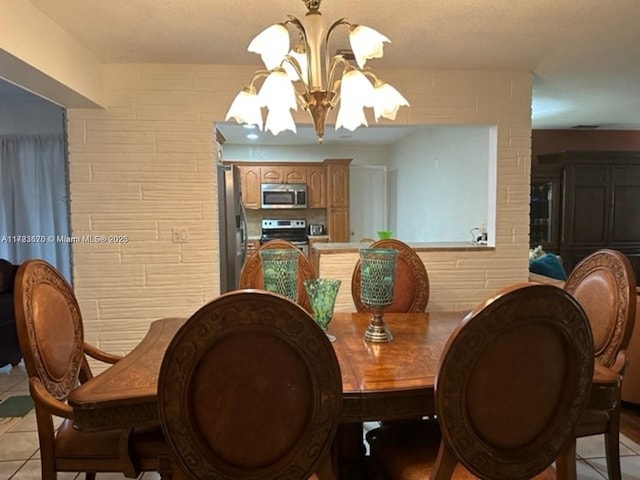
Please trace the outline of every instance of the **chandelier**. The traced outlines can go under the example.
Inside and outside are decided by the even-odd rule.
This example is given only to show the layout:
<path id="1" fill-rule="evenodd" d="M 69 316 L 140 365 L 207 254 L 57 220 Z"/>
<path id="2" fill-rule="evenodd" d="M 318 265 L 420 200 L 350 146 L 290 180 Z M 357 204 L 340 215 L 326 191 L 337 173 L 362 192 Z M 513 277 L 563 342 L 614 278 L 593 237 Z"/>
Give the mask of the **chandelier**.
<path id="1" fill-rule="evenodd" d="M 381 80 L 365 66 L 367 60 L 383 57 L 383 44 L 391 40 L 370 27 L 348 23 L 345 18 L 338 19 L 326 28 L 319 9 L 321 0 L 303 0 L 308 10 L 303 20 L 289 15 L 287 20 L 269 27 L 257 35 L 248 46 L 248 51 L 259 54 L 266 68 L 256 72 L 250 83 L 236 96 L 227 113 L 226 120 L 234 119 L 239 123 L 256 126 L 275 135 L 287 130 L 297 132 L 292 112 L 300 107 L 311 115 L 318 140 L 322 143 L 328 111 L 338 107 L 335 126 L 336 130 L 342 127 L 351 131 L 362 125 L 368 126 L 364 108 L 372 108 L 376 123 L 381 116 L 394 121 L 400 106 L 409 106 L 408 102 L 395 88 Z M 349 39 L 352 55 L 339 52 L 333 56 L 329 56 L 329 41 L 336 28 L 343 25 L 348 27 Z M 299 37 L 295 46 L 291 48 L 288 26 L 295 27 Z M 267 108 L 266 119 L 263 126 L 262 108 Z M 255 88 L 258 81 L 262 82 L 260 89 Z"/>

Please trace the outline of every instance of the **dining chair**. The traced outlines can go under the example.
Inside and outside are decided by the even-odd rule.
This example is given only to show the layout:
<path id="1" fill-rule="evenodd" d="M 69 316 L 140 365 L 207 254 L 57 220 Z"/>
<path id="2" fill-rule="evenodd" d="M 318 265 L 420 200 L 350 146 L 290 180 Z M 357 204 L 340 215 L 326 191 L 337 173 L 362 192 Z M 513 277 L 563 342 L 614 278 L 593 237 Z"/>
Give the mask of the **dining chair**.
<path id="1" fill-rule="evenodd" d="M 594 366 L 593 343 L 589 322 L 577 301 L 564 290 L 552 285 L 518 284 L 501 290 L 468 313 L 449 338 L 440 357 L 434 386 L 435 406 L 438 421 L 416 425 L 412 434 L 383 426 L 367 433 L 375 478 L 412 480 L 417 479 L 479 478 L 495 480 L 535 478 L 556 478 L 551 465 L 555 462 L 559 479 L 576 479 L 576 428 L 589 395 Z"/>
<path id="2" fill-rule="evenodd" d="M 73 388 L 93 377 L 87 356 L 110 365 L 116 363 L 121 357 L 107 353 L 85 342 L 81 313 L 72 288 L 54 267 L 43 260 L 26 260 L 17 271 L 15 289 L 15 305 L 18 336 L 29 380 L 29 391 L 34 402 L 40 448 L 41 476 L 42 480 L 55 480 L 58 472 L 86 472 L 86 480 L 95 479 L 96 472 L 120 472 L 133 479 L 142 471 L 162 471 L 162 479 L 171 477 L 168 450 L 159 427 L 147 427 L 138 429 L 85 431 L 73 427 L 73 409 L 65 402 Z M 54 417 L 63 417 L 60 425 L 55 428 Z"/>
<path id="3" fill-rule="evenodd" d="M 579 424 L 577 433 L 579 437 L 604 434 L 605 447 L 608 475 L 609 480 L 621 480 L 619 445 L 621 390 L 623 378 L 627 364 L 627 349 L 635 323 L 637 299 L 635 275 L 629 259 L 617 250 L 603 249 L 594 252 L 583 259 L 570 273 L 564 288 L 578 301 L 586 313 L 593 333 L 596 366 L 590 400 Z"/>
<path id="4" fill-rule="evenodd" d="M 293 243 L 285 240 L 271 240 L 261 245 L 246 261 L 242 269 L 239 282 L 239 289 L 264 289 L 262 262 L 260 252 L 267 249 L 298 249 Z M 297 303 L 301 305 L 307 312 L 311 312 L 311 305 L 304 286 L 304 280 L 316 278 L 317 276 L 315 269 L 307 256 L 300 252 L 298 259 L 297 292 Z"/>
<path id="5" fill-rule="evenodd" d="M 395 272 L 394 297 L 392 305 L 384 309 L 386 313 L 399 312 L 404 313 L 425 311 L 429 300 L 429 278 L 424 264 L 414 249 L 402 241 L 395 239 L 382 239 L 371 244 L 369 248 L 383 248 L 394 249 L 398 251 Z M 368 307 L 361 302 L 361 264 L 359 259 L 353 271 L 351 285 L 352 296 L 357 312 L 363 312 L 368 311 Z"/>
<path id="6" fill-rule="evenodd" d="M 314 473 L 322 459 L 326 459 L 340 419 L 342 403 L 342 384 L 340 368 L 331 343 L 323 331 L 303 308 L 284 297 L 260 290 L 237 290 L 225 294 L 204 305 L 189 318 L 170 342 L 161 365 L 158 382 L 158 402 L 161 424 L 175 463 L 185 478 L 196 480 L 211 478 L 222 480 L 262 479 L 296 479 L 317 478 Z"/>

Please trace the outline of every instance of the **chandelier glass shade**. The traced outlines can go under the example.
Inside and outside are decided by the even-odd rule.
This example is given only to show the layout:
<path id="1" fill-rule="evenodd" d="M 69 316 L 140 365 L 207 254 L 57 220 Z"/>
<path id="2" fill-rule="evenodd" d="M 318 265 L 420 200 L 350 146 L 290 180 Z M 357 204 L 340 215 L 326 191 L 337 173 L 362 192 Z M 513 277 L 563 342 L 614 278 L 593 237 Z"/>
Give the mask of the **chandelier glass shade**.
<path id="1" fill-rule="evenodd" d="M 400 107 L 409 105 L 408 101 L 393 87 L 379 79 L 366 65 L 367 60 L 383 57 L 383 45 L 391 40 L 372 28 L 347 22 L 345 18 L 338 19 L 327 28 L 319 11 L 320 0 L 304 0 L 308 10 L 302 21 L 290 15 L 286 21 L 270 26 L 257 35 L 248 46 L 248 51 L 259 54 L 266 69 L 257 71 L 250 83 L 234 99 L 226 116 L 226 121 L 232 119 L 239 123 L 254 125 L 275 135 L 286 130 L 296 132 L 296 127 L 292 114 L 299 107 L 309 112 L 312 118 L 318 141 L 322 143 L 328 111 L 338 107 L 335 128 L 344 128 L 352 131 L 362 125 L 368 126 L 364 108 L 372 108 L 376 122 L 383 117 L 394 121 Z M 347 26 L 353 60 L 341 52 L 331 56 L 328 52 L 330 38 L 338 26 Z M 288 25 L 298 33 L 299 39 L 295 45 L 291 47 Z M 263 109 L 267 110 L 263 125 Z"/>

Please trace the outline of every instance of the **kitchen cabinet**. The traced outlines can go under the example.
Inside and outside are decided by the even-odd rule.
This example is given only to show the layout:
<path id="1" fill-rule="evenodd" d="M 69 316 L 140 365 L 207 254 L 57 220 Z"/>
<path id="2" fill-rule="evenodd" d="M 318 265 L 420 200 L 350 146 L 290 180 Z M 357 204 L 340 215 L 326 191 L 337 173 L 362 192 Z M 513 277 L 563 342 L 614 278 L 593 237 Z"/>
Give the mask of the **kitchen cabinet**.
<path id="1" fill-rule="evenodd" d="M 559 254 L 562 258 L 566 270 L 570 272 L 578 262 L 593 251 L 603 248 L 612 248 L 625 253 L 633 265 L 637 280 L 640 279 L 640 191 L 640 152 L 601 152 L 564 152 L 556 154 L 540 155 L 539 160 L 540 164 L 553 163 L 562 166 L 563 178 L 562 191 L 563 205 L 558 208 L 560 225 Z"/>
<path id="2" fill-rule="evenodd" d="M 264 165 L 261 167 L 259 167 L 260 173 L 260 181 L 263 183 L 284 183 L 284 167 L 279 165 Z"/>
<path id="3" fill-rule="evenodd" d="M 293 184 L 307 184 L 307 177 L 308 169 L 306 166 L 296 165 L 294 166 L 285 166 L 284 171 L 284 183 Z"/>
<path id="4" fill-rule="evenodd" d="M 276 163 L 232 162 L 239 168 L 242 192 L 245 209 L 261 209 L 261 183 L 297 183 L 308 184 L 308 209 L 323 209 L 328 238 L 330 242 L 350 242 L 349 211 L 349 165 L 352 159 L 327 159 L 320 163 Z"/>
<path id="5" fill-rule="evenodd" d="M 298 165 L 292 166 L 278 164 L 268 165 L 263 164 L 259 165 L 251 164 L 247 165 L 240 162 L 236 164 L 240 172 L 241 186 L 245 208 L 252 209 L 261 209 L 261 183 L 307 183 L 307 167 Z M 317 182 L 317 175 L 314 175 L 314 181 Z M 318 195 L 325 195 L 322 191 Z"/>
<path id="6" fill-rule="evenodd" d="M 285 165 L 281 164 L 267 165 L 260 166 L 261 174 L 261 183 L 277 183 L 300 184 L 307 184 L 307 167 L 304 165 Z"/>
<path id="7" fill-rule="evenodd" d="M 349 210 L 346 208 L 329 208 L 327 214 L 327 230 L 330 236 L 331 242 L 349 242 L 350 237 L 349 220 Z"/>
<path id="8" fill-rule="evenodd" d="M 259 166 L 247 166 L 238 164 L 238 168 L 240 175 L 241 191 L 244 207 L 250 209 L 261 209 L 261 195 L 260 191 L 261 177 L 261 171 Z"/>
<path id="9" fill-rule="evenodd" d="M 327 160 L 327 174 L 329 198 L 329 203 L 328 207 L 333 208 L 345 208 L 349 206 L 349 166 L 350 160 Z"/>
<path id="10" fill-rule="evenodd" d="M 307 166 L 307 173 L 308 195 L 308 208 L 326 208 L 327 204 L 327 195 L 326 168 L 323 164 L 318 166 Z"/>
<path id="11" fill-rule="evenodd" d="M 324 161 L 327 165 L 327 190 L 328 194 L 327 217 L 327 232 L 330 237 L 331 242 L 350 242 L 349 214 L 349 167 L 350 159 L 332 159 Z"/>

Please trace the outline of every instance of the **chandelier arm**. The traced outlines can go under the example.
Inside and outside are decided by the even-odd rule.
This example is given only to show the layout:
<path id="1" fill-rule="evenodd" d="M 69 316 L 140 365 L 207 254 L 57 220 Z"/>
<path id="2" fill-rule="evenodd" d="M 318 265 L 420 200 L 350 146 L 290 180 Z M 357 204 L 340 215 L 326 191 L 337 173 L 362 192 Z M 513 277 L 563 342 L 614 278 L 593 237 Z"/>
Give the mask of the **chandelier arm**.
<path id="1" fill-rule="evenodd" d="M 304 80 L 302 76 L 301 68 L 297 60 L 293 57 L 287 54 L 284 58 L 280 64 L 280 66 L 282 66 L 286 63 L 287 63 L 293 68 L 297 75 L 299 80 L 303 82 L 304 84 Z"/>
<path id="2" fill-rule="evenodd" d="M 332 33 L 335 28 L 341 25 L 346 25 L 350 27 L 352 25 L 346 19 L 346 17 L 342 17 L 331 24 L 328 29 L 325 38 L 325 45 L 328 45 L 328 42 Z"/>
<path id="3" fill-rule="evenodd" d="M 331 108 L 335 108 L 335 107 L 338 103 L 340 101 L 341 93 L 340 84 L 341 86 L 341 80 L 335 80 L 334 84 L 332 92 L 333 92 L 333 97 L 332 97 L 330 102 L 331 106 Z"/>
<path id="4" fill-rule="evenodd" d="M 331 91 L 336 93 L 338 84 L 339 86 L 339 81 L 334 82 L 334 79 L 336 71 L 339 65 L 350 66 L 349 62 L 345 59 L 343 55 L 336 55 L 331 59 L 331 63 L 328 72 L 327 87 L 334 83 L 334 87 Z"/>
<path id="5" fill-rule="evenodd" d="M 331 83 L 331 77 L 336 65 L 336 55 L 332 58 L 329 54 L 329 41 L 332 34 L 335 28 L 341 25 L 346 25 L 351 26 L 351 24 L 346 21 L 346 17 L 342 17 L 332 23 L 329 27 L 325 36 L 324 46 L 325 50 L 325 66 L 327 73 L 327 88 Z M 343 56 L 339 55 L 341 57 Z"/>
<path id="6" fill-rule="evenodd" d="M 288 20 L 285 21 L 285 24 L 291 24 L 295 26 L 298 30 L 302 37 L 304 43 L 306 55 L 308 55 L 309 49 L 309 45 L 307 33 L 305 28 L 301 21 L 296 17 L 288 14 Z M 307 74 L 307 79 L 311 79 L 311 74 L 310 69 L 311 67 L 310 62 L 307 62 L 307 69 L 306 76 Z M 302 74 L 301 70 L 299 67 L 295 70 L 301 81 L 305 84 Z M 294 69 L 296 68 L 294 65 Z"/>
<path id="7" fill-rule="evenodd" d="M 296 17 L 291 15 L 288 15 L 286 20 L 283 23 L 284 25 L 291 24 L 296 26 L 300 31 L 304 33 L 304 27 L 300 20 Z"/>
<path id="8" fill-rule="evenodd" d="M 308 87 L 303 78 L 300 66 L 296 59 L 287 54 L 281 63 L 281 67 L 286 61 L 290 65 L 291 65 L 299 79 L 303 87 L 305 93 L 309 93 Z M 295 84 L 294 87 L 295 89 Z"/>
<path id="9" fill-rule="evenodd" d="M 295 88 L 294 86 L 294 90 L 297 102 L 299 107 L 301 107 L 303 110 L 308 111 L 309 107 L 308 94 L 306 91 L 304 94 L 299 93 Z"/>
<path id="10" fill-rule="evenodd" d="M 374 87 L 379 85 L 383 83 L 376 75 L 367 68 L 364 69 L 360 71 L 366 76 L 369 77 L 373 80 Z"/>
<path id="11" fill-rule="evenodd" d="M 271 73 L 270 71 L 266 70 L 259 70 L 255 72 L 253 77 L 248 87 L 254 91 L 255 91 L 255 88 L 254 83 L 261 78 L 266 77 Z"/>

